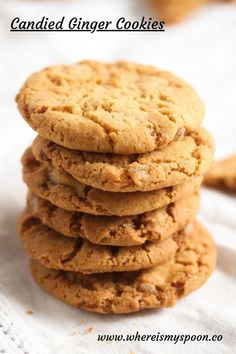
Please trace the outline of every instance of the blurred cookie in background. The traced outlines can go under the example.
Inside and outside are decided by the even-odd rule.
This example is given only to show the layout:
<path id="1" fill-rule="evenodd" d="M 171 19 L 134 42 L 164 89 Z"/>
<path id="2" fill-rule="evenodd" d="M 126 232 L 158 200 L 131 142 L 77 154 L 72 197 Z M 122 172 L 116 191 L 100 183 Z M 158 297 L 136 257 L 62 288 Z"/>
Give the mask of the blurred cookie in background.
<path id="1" fill-rule="evenodd" d="M 170 24 L 175 23 L 181 21 L 197 9 L 206 4 L 220 2 L 227 2 L 236 3 L 236 0 L 150 0 L 151 6 L 153 7 L 153 11 L 155 11 L 156 16 L 161 19 Z"/>
<path id="2" fill-rule="evenodd" d="M 227 192 L 231 192 L 235 193 L 236 191 L 236 154 L 233 155 L 223 160 L 221 160 L 215 163 L 212 167 L 206 174 L 204 178 L 204 185 L 207 186 L 214 188 L 217 188 Z"/>

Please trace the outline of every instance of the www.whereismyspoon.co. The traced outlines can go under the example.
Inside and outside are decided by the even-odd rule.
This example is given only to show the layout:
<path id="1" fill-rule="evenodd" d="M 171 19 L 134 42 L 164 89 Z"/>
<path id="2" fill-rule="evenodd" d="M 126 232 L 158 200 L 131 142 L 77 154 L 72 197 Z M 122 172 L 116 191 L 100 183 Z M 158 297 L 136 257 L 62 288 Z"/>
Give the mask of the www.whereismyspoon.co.
<path id="1" fill-rule="evenodd" d="M 132 21 L 125 18 L 126 17 L 121 17 L 115 21 L 103 20 L 100 21 L 94 20 L 95 21 L 85 20 L 81 17 L 73 17 L 68 19 L 64 16 L 58 21 L 51 20 L 50 18 L 43 16 L 39 21 L 31 20 L 23 20 L 19 17 L 15 17 L 11 22 L 10 31 L 72 31 L 91 32 L 91 33 L 103 31 L 111 32 L 118 31 L 134 31 L 161 32 L 166 31 L 164 27 L 165 23 L 164 21 L 156 21 L 151 18 L 147 18 L 147 20 L 144 16 L 139 20 Z"/>

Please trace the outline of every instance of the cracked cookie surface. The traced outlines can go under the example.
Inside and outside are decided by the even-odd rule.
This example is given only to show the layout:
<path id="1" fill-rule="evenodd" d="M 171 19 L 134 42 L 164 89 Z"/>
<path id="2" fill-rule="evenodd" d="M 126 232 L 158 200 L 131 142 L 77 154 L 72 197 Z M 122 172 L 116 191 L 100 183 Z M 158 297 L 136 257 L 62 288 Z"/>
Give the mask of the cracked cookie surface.
<path id="1" fill-rule="evenodd" d="M 140 215 L 123 217 L 107 216 L 96 216 L 84 213 L 72 212 L 55 206 L 49 202 L 30 193 L 28 193 L 27 203 L 33 216 L 39 218 L 42 222 L 63 235 L 72 238 L 84 238 L 95 244 L 118 246 L 133 246 L 142 244 L 148 241 L 155 242 L 159 242 L 169 237 L 186 226 L 187 224 L 192 223 L 196 215 L 199 205 L 199 195 L 198 193 L 169 204 L 162 208 L 149 212 Z"/>
<path id="2" fill-rule="evenodd" d="M 32 151 L 37 160 L 52 165 L 57 168 L 62 168 L 80 182 L 105 191 L 119 192 L 149 191 L 171 186 L 182 183 L 197 176 L 201 175 L 207 171 L 212 163 L 214 147 L 214 142 L 209 132 L 206 129 L 202 128 L 179 140 L 174 141 L 164 148 L 160 150 L 156 150 L 149 153 L 123 156 L 125 155 L 89 153 L 67 149 L 39 136 L 35 139 L 32 145 Z"/>
<path id="3" fill-rule="evenodd" d="M 236 155 L 233 155 L 226 159 L 216 162 L 212 167 L 206 174 L 204 177 L 204 183 L 205 185 L 213 188 L 217 188 L 222 190 L 236 193 Z"/>
<path id="4" fill-rule="evenodd" d="M 88 241 L 83 239 L 75 239 L 66 237 L 45 225 L 40 220 L 32 215 L 29 209 L 26 208 L 22 214 L 19 223 L 19 231 L 21 239 L 26 250 L 30 257 L 37 260 L 43 265 L 49 268 L 82 272 L 83 274 L 110 272 L 129 271 L 138 270 L 144 268 L 148 268 L 171 259 L 174 255 L 185 234 L 184 232 L 180 232 L 159 243 L 155 243 L 147 242 L 139 246 L 121 247 L 95 245 Z"/>
<path id="5" fill-rule="evenodd" d="M 149 269 L 134 272 L 110 273 L 90 275 L 86 275 L 76 272 L 67 272 L 49 269 L 43 266 L 37 261 L 31 261 L 31 269 L 33 277 L 40 286 L 56 297 L 69 304 L 88 311 L 102 313 L 128 313 L 135 312 L 145 309 L 167 307 L 175 305 L 176 301 L 192 292 L 201 286 L 208 278 L 215 267 L 216 261 L 216 249 L 213 241 L 207 230 L 204 227 L 197 223 L 192 233 L 187 236 L 181 244 L 175 256 L 169 261 Z"/>
<path id="6" fill-rule="evenodd" d="M 200 125 L 204 115 L 204 107 L 202 102 L 191 86 L 169 72 L 161 71 L 153 67 L 123 62 L 108 64 L 92 61 L 85 61 L 69 66 L 51 66 L 31 75 L 25 83 L 16 98 L 20 112 L 30 126 L 42 136 L 60 145 L 70 148 L 84 151 L 105 152 L 124 154 L 142 153 L 162 148 L 186 132 L 195 131 Z"/>
<path id="7" fill-rule="evenodd" d="M 185 196 L 191 195 L 199 190 L 199 188 L 203 177 L 198 177 L 188 182 L 175 186 L 148 192 L 119 193 L 111 192 L 105 192 L 85 185 L 77 181 L 70 175 L 61 169 L 50 168 L 50 166 L 38 162 L 33 155 L 29 147 L 25 152 L 22 158 L 23 172 L 23 180 L 31 191 L 36 195 L 51 202 L 53 204 L 61 208 L 72 211 L 83 212 L 96 215 L 112 215 L 121 216 L 134 215 L 160 208 Z"/>

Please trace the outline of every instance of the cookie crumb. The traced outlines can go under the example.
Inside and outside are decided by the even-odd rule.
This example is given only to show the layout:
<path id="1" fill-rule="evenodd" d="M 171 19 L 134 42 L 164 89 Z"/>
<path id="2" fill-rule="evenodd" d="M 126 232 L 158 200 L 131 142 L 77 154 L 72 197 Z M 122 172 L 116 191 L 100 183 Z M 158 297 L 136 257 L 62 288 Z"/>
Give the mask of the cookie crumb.
<path id="1" fill-rule="evenodd" d="M 27 309 L 29 310 L 26 310 L 26 314 L 31 315 L 35 314 L 33 313 L 35 312 L 31 309 Z"/>
<path id="2" fill-rule="evenodd" d="M 73 331 L 71 334 L 71 336 L 73 336 L 79 334 L 79 332 L 77 331 Z"/>
<path id="3" fill-rule="evenodd" d="M 84 333 L 87 334 L 91 333 L 93 331 L 93 327 L 91 326 L 89 326 L 85 331 Z"/>
<path id="4" fill-rule="evenodd" d="M 86 320 L 82 319 L 80 320 L 80 324 L 82 324 L 86 322 L 84 321 Z"/>
<path id="5" fill-rule="evenodd" d="M 185 233 L 187 233 L 188 234 L 193 232 L 194 228 L 193 224 L 191 223 L 189 224 L 187 224 L 184 229 Z"/>

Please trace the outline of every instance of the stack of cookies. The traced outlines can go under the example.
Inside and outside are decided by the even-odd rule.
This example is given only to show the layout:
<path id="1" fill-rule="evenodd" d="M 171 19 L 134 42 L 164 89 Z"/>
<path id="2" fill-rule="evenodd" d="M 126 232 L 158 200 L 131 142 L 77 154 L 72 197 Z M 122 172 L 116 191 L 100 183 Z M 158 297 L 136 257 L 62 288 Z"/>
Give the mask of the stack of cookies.
<path id="1" fill-rule="evenodd" d="M 215 266 L 216 252 L 212 239 L 205 228 L 195 220 L 199 204 L 199 190 L 203 175 L 211 165 L 214 147 L 211 135 L 204 129 L 200 127 L 204 114 L 203 104 L 191 86 L 168 72 L 161 71 L 152 67 L 122 62 L 107 64 L 90 61 L 84 61 L 71 66 L 55 66 L 47 68 L 30 76 L 16 98 L 20 112 L 29 125 L 39 134 L 24 154 L 22 160 L 24 181 L 28 187 L 27 205 L 20 218 L 19 227 L 22 242 L 31 260 L 31 271 L 36 282 L 50 293 L 67 303 L 89 311 L 104 313 L 125 313 L 138 311 L 142 309 L 172 306 L 177 300 L 201 286 L 207 279 Z"/>

